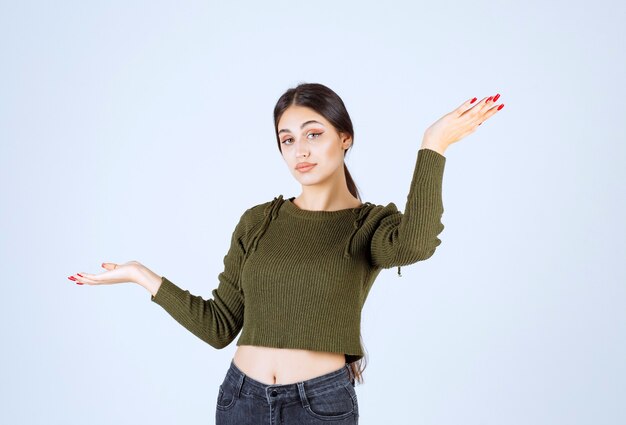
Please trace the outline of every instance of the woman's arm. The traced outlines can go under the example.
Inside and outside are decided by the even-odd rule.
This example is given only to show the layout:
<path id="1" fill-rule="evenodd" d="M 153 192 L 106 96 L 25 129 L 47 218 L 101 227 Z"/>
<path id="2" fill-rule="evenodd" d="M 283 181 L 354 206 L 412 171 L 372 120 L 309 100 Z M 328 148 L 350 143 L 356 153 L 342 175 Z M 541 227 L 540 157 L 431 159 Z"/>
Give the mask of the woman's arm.
<path id="1" fill-rule="evenodd" d="M 225 270 L 218 275 L 219 286 L 213 290 L 213 299 L 205 300 L 182 289 L 163 276 L 158 275 L 139 262 L 134 260 L 123 264 L 102 263 L 102 267 L 108 271 L 98 274 L 91 274 L 83 272 L 67 277 L 80 285 L 107 285 L 128 282 L 138 283 L 151 293 L 151 301 L 160 305 L 173 317 L 190 331 L 209 344 L 218 349 L 227 346 L 241 330 L 243 323 L 243 295 L 239 290 L 239 273 L 244 251 L 241 239 L 244 227 L 243 215 L 232 236 L 230 249 L 224 259 Z"/>
<path id="2" fill-rule="evenodd" d="M 485 121 L 501 110 L 504 104 L 497 106 L 493 103 L 501 96 L 499 95 L 487 97 L 476 103 L 476 98 L 469 99 L 439 119 L 425 131 L 422 146 L 419 151 L 416 164 L 404 213 L 400 213 L 392 203 L 384 210 L 372 238 L 370 248 L 372 261 L 375 266 L 386 268 L 410 264 L 430 258 L 441 243 L 438 236 L 444 229 L 441 219 L 444 211 L 442 199 L 442 182 L 446 159 L 444 152 L 452 144 L 471 134 Z"/>
<path id="3" fill-rule="evenodd" d="M 147 269 L 142 271 L 137 282 L 151 293 L 151 301 L 159 305 L 184 327 L 199 338 L 215 348 L 220 349 L 225 347 L 231 343 L 243 327 L 244 297 L 239 288 L 240 270 L 244 255 L 243 245 L 244 221 L 247 211 L 242 217 L 231 237 L 230 247 L 223 260 L 224 264 L 224 269 L 218 276 L 219 285 L 212 292 L 213 298 L 205 299 L 200 296 L 194 295 L 178 286 L 164 276 L 159 276 Z"/>
<path id="4" fill-rule="evenodd" d="M 384 268 L 407 265 L 430 258 L 441 243 L 438 236 L 444 229 L 441 219 L 444 211 L 442 199 L 442 181 L 446 158 L 443 153 L 446 149 L 429 141 L 425 141 L 418 153 L 416 163 L 404 212 L 399 212 L 393 203 L 389 204 L 384 211 L 385 216 L 380 220 L 372 236 L 370 247 L 370 255 L 374 266 Z"/>

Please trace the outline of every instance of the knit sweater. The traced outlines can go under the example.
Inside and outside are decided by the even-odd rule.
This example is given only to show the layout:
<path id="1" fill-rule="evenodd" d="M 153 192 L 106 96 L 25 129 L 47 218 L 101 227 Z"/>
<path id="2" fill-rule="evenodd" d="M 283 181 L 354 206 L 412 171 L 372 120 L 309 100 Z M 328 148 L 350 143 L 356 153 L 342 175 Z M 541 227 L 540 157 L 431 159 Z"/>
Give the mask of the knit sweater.
<path id="1" fill-rule="evenodd" d="M 361 344 L 361 312 L 373 283 L 382 269 L 397 267 L 401 277 L 401 267 L 430 258 L 441 243 L 438 236 L 443 230 L 442 181 L 446 157 L 431 149 L 421 148 L 418 153 L 404 212 L 400 212 L 393 202 L 383 206 L 364 201 L 361 206 L 332 211 L 299 209 L 294 203 L 295 197 L 285 199 L 282 194 L 245 210 L 233 232 L 216 288 L 212 290 L 212 298 L 206 299 L 182 289 L 163 275 L 157 293 L 150 298 L 190 332 L 217 349 L 225 348 L 242 332 L 236 344 L 344 353 L 347 364 L 359 360 L 364 354 Z"/>

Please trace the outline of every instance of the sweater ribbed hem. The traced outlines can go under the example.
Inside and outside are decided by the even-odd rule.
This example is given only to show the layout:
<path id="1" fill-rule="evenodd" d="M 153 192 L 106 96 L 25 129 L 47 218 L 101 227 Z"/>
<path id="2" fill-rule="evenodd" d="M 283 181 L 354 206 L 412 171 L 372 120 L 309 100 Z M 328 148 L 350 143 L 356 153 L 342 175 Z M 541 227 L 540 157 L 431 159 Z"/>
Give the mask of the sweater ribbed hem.
<path id="1" fill-rule="evenodd" d="M 171 307 L 180 306 L 180 301 L 183 290 L 174 284 L 162 275 L 161 284 L 156 294 L 150 296 L 152 302 L 158 304 L 163 307 Z"/>

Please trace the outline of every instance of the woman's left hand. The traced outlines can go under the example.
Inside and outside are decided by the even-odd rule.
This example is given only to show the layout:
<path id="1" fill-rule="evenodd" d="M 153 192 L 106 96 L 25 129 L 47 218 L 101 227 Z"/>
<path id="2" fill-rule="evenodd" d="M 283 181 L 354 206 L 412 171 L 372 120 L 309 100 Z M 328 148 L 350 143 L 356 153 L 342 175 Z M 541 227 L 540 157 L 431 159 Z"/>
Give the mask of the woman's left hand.
<path id="1" fill-rule="evenodd" d="M 445 150 L 448 146 L 460 140 L 464 137 L 474 132 L 481 123 L 485 121 L 503 108 L 504 104 L 496 106 L 495 102 L 500 96 L 499 94 L 484 98 L 477 103 L 471 104 L 472 99 L 469 99 L 454 110 L 445 115 L 429 127 L 424 134 L 424 145 L 438 146 L 441 150 Z"/>

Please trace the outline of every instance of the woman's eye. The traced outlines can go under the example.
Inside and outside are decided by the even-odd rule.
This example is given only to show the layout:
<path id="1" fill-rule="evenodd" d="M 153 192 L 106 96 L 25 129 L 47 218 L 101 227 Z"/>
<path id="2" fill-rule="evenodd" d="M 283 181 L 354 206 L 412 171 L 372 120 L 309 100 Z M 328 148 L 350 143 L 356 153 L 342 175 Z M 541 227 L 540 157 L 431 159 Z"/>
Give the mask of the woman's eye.
<path id="1" fill-rule="evenodd" d="M 312 136 L 310 135 L 317 136 L 314 138 L 318 138 L 322 133 L 310 133 L 306 136 Z M 287 144 L 288 140 L 289 141 L 293 139 L 289 138 L 282 141 L 283 144 Z"/>

